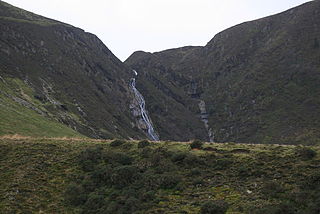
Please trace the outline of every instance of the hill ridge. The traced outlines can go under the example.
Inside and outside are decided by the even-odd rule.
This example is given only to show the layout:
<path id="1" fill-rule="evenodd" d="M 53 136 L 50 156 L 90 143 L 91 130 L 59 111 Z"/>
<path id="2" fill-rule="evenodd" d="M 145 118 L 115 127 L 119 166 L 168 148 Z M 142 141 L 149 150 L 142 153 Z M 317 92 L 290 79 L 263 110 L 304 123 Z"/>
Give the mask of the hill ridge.
<path id="1" fill-rule="evenodd" d="M 181 55 L 177 48 L 154 53 L 146 57 L 132 55 L 124 62 L 129 66 L 145 75 L 145 80 L 138 84 L 146 95 L 152 97 L 152 93 L 158 97 L 162 94 L 167 94 L 168 88 L 172 91 L 179 91 L 179 97 L 169 94 L 168 96 L 186 105 L 185 109 L 192 110 L 191 117 L 199 119 L 199 110 L 195 97 L 205 101 L 209 114 L 209 125 L 215 134 L 217 141 L 222 142 L 231 140 L 238 142 L 266 142 L 277 141 L 288 144 L 309 140 L 311 144 L 319 143 L 319 137 L 316 133 L 319 128 L 319 112 L 315 106 L 319 106 L 319 101 L 316 97 L 319 93 L 319 73 L 316 65 L 319 57 L 319 28 L 317 22 L 319 15 L 320 3 L 312 1 L 288 10 L 284 12 L 252 21 L 243 23 L 227 29 L 217 34 L 204 46 Z M 161 134 L 170 138 L 170 134 L 176 130 L 184 129 L 181 124 L 174 130 L 166 128 L 162 122 L 163 118 L 153 122 L 161 126 L 167 134 Z M 153 99 L 149 107 L 151 110 L 160 103 Z M 151 89 L 148 84 L 158 85 L 158 89 Z M 169 117 L 158 111 L 150 114 L 160 114 L 164 117 Z M 200 139 L 208 140 L 202 132 Z M 176 112 L 174 108 L 174 104 L 170 104 L 172 112 Z M 192 136 L 185 136 L 184 140 L 192 139 Z M 180 119 L 173 113 L 170 117 Z M 282 118 L 279 122 L 278 118 Z"/>

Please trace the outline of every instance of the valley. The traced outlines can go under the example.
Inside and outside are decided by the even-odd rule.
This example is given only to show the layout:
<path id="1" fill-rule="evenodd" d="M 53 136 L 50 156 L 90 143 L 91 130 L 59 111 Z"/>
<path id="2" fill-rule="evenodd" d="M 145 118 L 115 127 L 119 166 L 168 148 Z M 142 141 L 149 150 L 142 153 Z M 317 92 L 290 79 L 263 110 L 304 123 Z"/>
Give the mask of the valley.
<path id="1" fill-rule="evenodd" d="M 41 16 L 0 1 L 0 213 L 81 213 L 85 214 L 170 213 L 199 213 L 302 214 L 318 214 L 320 205 L 320 42 L 320 0 L 309 2 L 278 14 L 240 24 L 218 33 L 205 46 L 188 46 L 151 53 L 138 50 L 122 63 L 97 36 L 72 25 Z"/>
<path id="2" fill-rule="evenodd" d="M 93 138 L 152 139 L 179 141 L 199 140 L 221 142 L 301 144 L 314 145 L 319 143 L 320 111 L 319 63 L 320 51 L 318 41 L 319 29 L 317 21 L 319 17 L 319 1 L 312 1 L 279 14 L 240 24 L 219 33 L 204 46 L 190 46 L 151 53 L 140 51 L 135 52 L 123 63 L 94 35 L 73 26 L 40 16 L 1 2 L 0 6 L 1 49 L 1 86 L 3 90 L 12 91 L 6 83 L 7 78 L 20 82 L 19 93 L 5 95 L 17 105 L 30 110 L 43 119 L 55 121 L 82 135 Z M 0 126 L 0 133 L 15 134 Z M 134 88 L 132 80 L 134 74 L 133 69 L 139 74 L 139 78 L 134 80 Z M 28 133 L 14 131 L 18 134 L 28 135 Z M 10 123 L 9 117 L 2 120 Z M 22 90 L 27 87 L 28 93 Z"/>

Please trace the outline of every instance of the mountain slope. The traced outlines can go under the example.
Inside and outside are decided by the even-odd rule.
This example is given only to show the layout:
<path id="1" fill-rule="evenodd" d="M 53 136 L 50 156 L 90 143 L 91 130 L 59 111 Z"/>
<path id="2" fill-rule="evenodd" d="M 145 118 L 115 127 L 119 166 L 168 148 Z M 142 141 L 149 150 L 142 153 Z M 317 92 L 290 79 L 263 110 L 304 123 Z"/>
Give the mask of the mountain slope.
<path id="1" fill-rule="evenodd" d="M 42 17 L 12 6 L 1 1 L 0 6 L 0 74 L 2 87 L 7 87 L 6 79 L 14 79 L 22 84 L 24 88 L 30 88 L 29 100 L 21 93 L 15 95 L 9 94 L 5 95 L 18 104 L 33 110 L 37 109 L 39 116 L 61 123 L 87 136 L 107 138 L 119 137 L 124 138 L 144 136 L 142 132 L 133 128 L 134 119 L 129 111 L 129 106 L 131 95 L 128 86 L 130 78 L 132 72 L 121 61 L 117 59 L 105 45 L 94 35 L 64 23 Z M 10 120 L 9 116 L 1 119 L 5 121 Z"/>
<path id="2" fill-rule="evenodd" d="M 205 101 L 209 126 L 212 130 L 215 141 L 223 142 L 227 141 L 246 142 L 283 143 L 305 143 L 310 144 L 319 143 L 320 117 L 320 49 L 319 45 L 320 37 L 320 1 L 313 1 L 276 15 L 241 24 L 226 30 L 218 34 L 204 47 L 188 47 L 169 50 L 152 54 L 148 53 L 136 52 L 126 60 L 126 64 L 139 71 L 146 76 L 146 81 L 140 83 L 140 89 L 144 88 L 145 96 L 150 98 L 148 82 L 158 81 L 165 85 L 170 84 L 171 91 L 180 91 L 181 103 L 185 103 L 185 109 L 191 109 L 194 118 L 202 112 L 196 108 L 194 102 Z M 166 94 L 165 87 L 160 87 L 156 90 L 164 96 L 177 100 L 173 94 Z M 175 110 L 175 106 L 171 106 L 172 114 L 171 119 L 179 121 L 181 119 Z M 169 136 L 175 134 L 175 130 L 165 129 Z M 158 113 L 150 107 L 151 114 L 156 118 Z M 162 123 L 158 120 L 154 120 L 155 125 Z M 154 102 L 153 106 L 160 105 Z M 202 136 L 208 139 L 207 134 Z"/>
<path id="3" fill-rule="evenodd" d="M 40 101 L 32 98 L 32 89 L 26 86 L 21 80 L 9 78 L 0 80 L 0 136 L 4 135 L 8 135 L 18 134 L 26 136 L 36 136 L 59 137 L 77 137 L 81 136 L 79 133 L 63 124 L 49 118 L 50 117 L 45 117 L 44 113 L 45 109 L 40 107 L 41 105 Z"/>

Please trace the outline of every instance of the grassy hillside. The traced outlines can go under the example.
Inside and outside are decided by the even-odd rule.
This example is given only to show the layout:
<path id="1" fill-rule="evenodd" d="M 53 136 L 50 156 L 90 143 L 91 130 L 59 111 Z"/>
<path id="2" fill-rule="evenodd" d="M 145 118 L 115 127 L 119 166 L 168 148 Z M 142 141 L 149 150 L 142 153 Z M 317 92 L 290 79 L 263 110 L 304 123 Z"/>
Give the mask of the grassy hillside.
<path id="1" fill-rule="evenodd" d="M 0 143 L 0 213 L 211 213 L 250 213 L 319 213 L 319 207 L 320 147 L 314 147 L 235 144 L 231 143 L 221 144 L 205 144 L 199 149 L 190 150 L 190 143 L 161 142 L 157 143 L 116 141 L 101 141 L 74 139 L 57 139 L 25 138 L 17 139 L 1 138 Z"/>
<path id="2" fill-rule="evenodd" d="M 55 120 L 53 116 L 46 110 L 45 105 L 38 100 L 34 98 L 34 91 L 18 78 L 0 78 L 0 136 L 16 134 L 27 136 L 57 137 L 80 137 L 82 135 L 71 128 Z"/>

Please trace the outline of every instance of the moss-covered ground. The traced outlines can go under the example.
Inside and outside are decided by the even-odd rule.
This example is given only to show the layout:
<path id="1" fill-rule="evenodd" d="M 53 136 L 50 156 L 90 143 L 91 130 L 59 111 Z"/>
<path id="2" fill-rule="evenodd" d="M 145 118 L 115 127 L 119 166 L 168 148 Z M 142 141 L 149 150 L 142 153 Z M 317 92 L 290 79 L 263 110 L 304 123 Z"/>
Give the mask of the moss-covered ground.
<path id="1" fill-rule="evenodd" d="M 28 138 L 2 137 L 0 141 L 0 213 L 210 213 L 209 211 L 223 206 L 227 213 L 319 213 L 320 164 L 319 147 L 282 146 L 278 145 L 257 145 L 228 143 L 222 144 L 205 144 L 199 149 L 191 149 L 189 143 L 169 142 L 163 142 L 151 143 L 131 141 L 100 141 L 87 139 L 39 138 Z"/>

